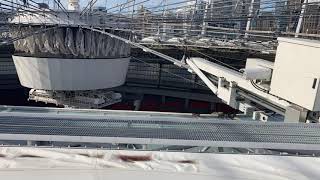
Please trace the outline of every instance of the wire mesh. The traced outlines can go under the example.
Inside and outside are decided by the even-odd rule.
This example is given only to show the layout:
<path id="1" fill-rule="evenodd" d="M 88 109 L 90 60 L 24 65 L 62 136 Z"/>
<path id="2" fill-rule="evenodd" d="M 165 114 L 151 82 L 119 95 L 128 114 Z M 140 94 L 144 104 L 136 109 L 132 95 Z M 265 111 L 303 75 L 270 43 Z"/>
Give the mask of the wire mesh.
<path id="1" fill-rule="evenodd" d="M 127 119 L 112 117 L 114 118 L 80 118 L 70 117 L 66 118 L 38 116 L 29 117 L 13 116 L 2 116 L 0 119 L 0 134 L 19 134 L 42 135 L 77 136 L 125 138 L 143 138 L 177 140 L 190 140 L 191 146 L 193 141 L 203 141 L 212 142 L 216 141 L 235 142 L 270 143 L 303 144 L 320 144 L 320 124 L 273 123 L 233 121 L 222 121 L 214 118 L 212 122 L 204 122 L 200 120 L 194 122 L 181 120 L 164 121 L 155 117 L 151 120 L 145 119 L 140 120 L 127 118 Z"/>

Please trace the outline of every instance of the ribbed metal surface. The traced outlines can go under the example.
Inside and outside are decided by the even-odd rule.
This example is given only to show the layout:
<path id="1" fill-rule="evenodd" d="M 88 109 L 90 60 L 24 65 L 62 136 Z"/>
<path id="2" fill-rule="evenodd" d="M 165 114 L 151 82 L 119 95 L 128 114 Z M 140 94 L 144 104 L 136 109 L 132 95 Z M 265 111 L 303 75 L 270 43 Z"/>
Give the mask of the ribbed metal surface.
<path id="1" fill-rule="evenodd" d="M 291 144 L 288 148 L 298 145 L 312 145 L 309 149 L 314 149 L 315 145 L 320 147 L 320 126 L 317 124 L 294 124 L 272 123 L 222 121 L 204 122 L 177 121 L 145 120 L 122 120 L 114 118 L 112 119 L 94 119 L 72 118 L 33 117 L 11 116 L 5 116 L 0 118 L 0 138 L 4 138 L 1 135 L 6 134 L 19 135 L 23 134 L 28 135 L 48 135 L 58 137 L 63 137 L 64 141 L 67 141 L 69 136 L 93 137 L 90 141 L 95 142 L 94 137 L 97 138 L 97 142 L 101 142 L 100 137 L 105 137 L 119 139 L 123 138 L 130 139 L 130 143 L 135 143 L 133 139 L 153 139 L 156 144 L 160 144 L 160 140 L 166 144 L 173 144 L 177 142 L 187 145 L 215 145 L 215 142 L 226 142 L 226 146 L 231 146 L 243 143 L 247 146 L 260 144 L 259 147 L 266 147 L 273 148 L 265 144 Z M 17 140 L 21 140 L 21 136 L 16 136 Z"/>

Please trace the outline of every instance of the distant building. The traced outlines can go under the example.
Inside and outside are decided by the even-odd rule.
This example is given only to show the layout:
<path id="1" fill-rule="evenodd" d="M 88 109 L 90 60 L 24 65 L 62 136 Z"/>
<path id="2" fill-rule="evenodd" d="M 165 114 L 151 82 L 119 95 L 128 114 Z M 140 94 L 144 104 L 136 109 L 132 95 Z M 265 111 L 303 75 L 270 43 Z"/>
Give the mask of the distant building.
<path id="1" fill-rule="evenodd" d="M 261 13 L 257 19 L 256 18 L 255 25 L 255 30 L 266 31 L 276 31 L 277 28 L 276 23 L 277 25 L 277 20 L 274 15 L 274 12 L 273 12 L 267 11 L 269 12 L 261 12 Z"/>
<path id="2" fill-rule="evenodd" d="M 302 0 L 288 0 L 284 2 L 280 2 L 276 4 L 275 12 L 277 17 L 277 27 L 279 31 L 291 32 L 295 32 L 298 22 L 301 13 L 303 2 Z M 301 33 L 316 34 L 320 34 L 320 29 L 319 31 L 320 25 L 320 1 L 316 0 L 310 1 L 312 0 L 309 0 L 305 10 L 302 26 Z"/>
<path id="3" fill-rule="evenodd" d="M 243 30 L 246 28 L 247 21 L 249 17 L 250 13 L 250 8 L 252 0 L 211 0 L 210 3 L 210 8 L 209 15 L 210 19 L 214 19 L 213 20 L 211 24 L 214 26 L 229 28 L 237 28 Z M 251 16 L 253 16 L 257 14 L 260 8 L 260 0 L 255 0 L 253 4 L 252 5 L 252 12 Z"/>
<path id="4" fill-rule="evenodd" d="M 320 1 L 319 3 L 311 4 L 308 5 L 306 9 L 306 12 L 304 18 L 302 30 L 302 33 L 315 34 L 320 34 Z"/>

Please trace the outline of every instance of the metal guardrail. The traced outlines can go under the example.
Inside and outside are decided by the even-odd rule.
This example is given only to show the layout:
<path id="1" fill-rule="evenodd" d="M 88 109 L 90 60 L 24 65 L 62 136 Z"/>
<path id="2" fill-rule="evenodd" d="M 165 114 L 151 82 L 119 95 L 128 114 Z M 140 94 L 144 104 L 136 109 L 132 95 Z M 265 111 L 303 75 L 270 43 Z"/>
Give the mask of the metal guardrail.
<path id="1" fill-rule="evenodd" d="M 78 111 L 68 110 L 70 113 L 65 112 L 61 114 L 52 113 L 46 108 L 41 112 L 37 112 L 37 109 L 24 109 L 25 112 L 3 111 L 0 114 L 0 140 L 23 140 L 46 141 L 80 142 L 103 143 L 149 144 L 170 145 L 197 146 L 226 147 L 251 148 L 280 149 L 311 150 L 320 150 L 320 124 L 274 123 L 268 123 L 248 121 L 244 121 L 222 120 L 217 117 L 201 118 L 182 115 L 175 114 L 174 116 L 163 114 L 160 115 L 140 112 L 136 114 L 133 111 L 128 114 L 124 112 L 116 114 L 103 111 L 86 115 Z M 104 112 L 104 116 L 100 113 Z"/>

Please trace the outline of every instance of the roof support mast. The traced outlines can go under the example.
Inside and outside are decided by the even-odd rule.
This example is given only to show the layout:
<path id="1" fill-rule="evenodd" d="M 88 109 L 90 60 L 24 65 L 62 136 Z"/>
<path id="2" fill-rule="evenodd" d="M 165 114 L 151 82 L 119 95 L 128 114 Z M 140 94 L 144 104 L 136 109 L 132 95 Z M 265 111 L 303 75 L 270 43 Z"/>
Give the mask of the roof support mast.
<path id="1" fill-rule="evenodd" d="M 250 7 L 249 6 L 249 11 L 248 18 L 246 26 L 245 38 L 248 38 L 248 31 L 250 30 L 251 22 L 253 14 L 253 6 L 255 2 L 255 0 L 251 0 Z"/>
<path id="2" fill-rule="evenodd" d="M 295 33 L 295 37 L 297 38 L 299 33 L 301 32 L 302 25 L 305 12 L 306 6 L 306 5 L 308 2 L 308 0 L 302 0 L 302 6 L 301 11 L 298 22 Z"/>

